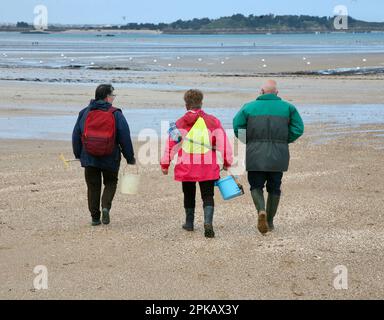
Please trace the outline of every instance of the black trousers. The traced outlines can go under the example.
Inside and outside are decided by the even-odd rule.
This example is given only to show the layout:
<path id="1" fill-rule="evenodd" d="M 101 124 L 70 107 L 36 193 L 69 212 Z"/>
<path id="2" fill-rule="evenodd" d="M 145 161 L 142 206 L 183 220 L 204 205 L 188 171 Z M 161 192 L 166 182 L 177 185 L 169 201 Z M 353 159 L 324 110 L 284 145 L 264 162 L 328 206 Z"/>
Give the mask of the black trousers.
<path id="1" fill-rule="evenodd" d="M 279 196 L 281 196 L 281 189 L 283 174 L 282 172 L 263 172 L 250 171 L 248 174 L 248 180 L 251 187 L 251 191 L 255 189 L 259 189 L 263 190 L 266 183 L 266 186 L 268 193 Z"/>
<path id="2" fill-rule="evenodd" d="M 118 172 L 114 172 L 98 169 L 100 168 L 89 167 L 85 167 L 85 179 L 87 184 L 88 192 L 88 206 L 90 211 L 93 218 L 99 219 L 101 215 L 100 204 L 100 197 L 101 199 L 101 204 L 103 209 L 105 208 L 110 210 L 112 206 L 112 202 L 116 192 L 118 180 Z M 103 193 L 101 198 L 102 181 L 103 179 L 104 189 Z"/>
<path id="3" fill-rule="evenodd" d="M 199 182 L 200 190 L 204 208 L 208 206 L 214 207 L 214 189 L 215 181 L 206 181 L 202 182 Z M 184 196 L 184 208 L 188 209 L 189 208 L 195 208 L 196 204 L 196 182 L 183 182 L 182 185 Z"/>

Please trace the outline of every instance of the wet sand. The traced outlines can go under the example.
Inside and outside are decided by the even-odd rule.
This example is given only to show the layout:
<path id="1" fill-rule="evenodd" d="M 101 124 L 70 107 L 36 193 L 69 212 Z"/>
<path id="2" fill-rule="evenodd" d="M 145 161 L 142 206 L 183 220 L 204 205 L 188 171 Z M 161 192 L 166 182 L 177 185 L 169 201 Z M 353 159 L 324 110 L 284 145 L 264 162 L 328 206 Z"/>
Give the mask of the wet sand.
<path id="1" fill-rule="evenodd" d="M 116 86 L 116 92 L 117 96 L 116 105 L 123 108 L 181 108 L 185 105 L 182 98 L 184 92 L 189 88 L 201 88 L 205 93 L 205 106 L 213 108 L 240 108 L 243 104 L 256 98 L 259 92 L 259 88 L 268 77 L 263 76 L 245 77 L 222 77 L 209 74 L 188 74 L 178 73 L 151 77 L 150 81 L 160 84 L 164 83 L 173 85 L 168 88 L 151 89 L 147 88 L 127 88 Z M 278 82 L 281 97 L 296 105 L 311 104 L 376 104 L 384 101 L 384 92 L 382 88 L 383 79 L 379 76 L 349 77 L 311 77 L 274 77 Z M 9 115 L 16 114 L 20 115 L 59 114 L 75 114 L 83 108 L 94 95 L 95 85 L 53 84 L 40 83 L 0 81 L 0 94 L 2 98 L 0 102 L 0 115 Z M 181 88 L 173 88 L 174 84 Z M 30 110 L 31 105 L 35 110 Z"/>
<path id="2" fill-rule="evenodd" d="M 291 147 L 292 157 L 291 168 L 284 178 L 283 197 L 274 233 L 262 236 L 257 232 L 255 211 L 248 189 L 245 197 L 225 203 L 216 190 L 217 206 L 215 220 L 217 239 L 207 241 L 203 236 L 201 201 L 197 201 L 197 224 L 195 233 L 186 233 L 181 228 L 183 217 L 181 186 L 170 177 L 162 177 L 156 165 L 141 167 L 142 189 L 139 196 L 125 196 L 118 193 L 113 205 L 111 226 L 93 228 L 89 226 L 83 170 L 76 164 L 65 170 L 57 157 L 62 151 L 70 158 L 71 146 L 67 142 L 1 140 L 0 161 L 0 203 L 0 299 L 99 299 L 375 299 L 382 299 L 384 290 L 382 262 L 384 258 L 383 208 L 384 204 L 383 159 L 384 152 L 382 140 L 375 131 L 384 129 L 384 124 L 361 127 L 359 133 L 351 133 L 345 128 L 331 140 L 323 139 L 323 125 L 311 125 L 302 139 Z M 36 265 L 45 265 L 49 272 L 49 290 L 40 292 L 33 289 L 33 270 Z M 349 272 L 349 289 L 338 291 L 333 288 L 334 267 L 345 264 Z M 241 181 L 246 185 L 246 177 L 242 176 Z"/>
<path id="3" fill-rule="evenodd" d="M 121 108 L 175 108 L 184 106 L 182 98 L 184 92 L 190 88 L 200 88 L 206 93 L 205 107 L 229 107 L 236 108 L 253 99 L 258 95 L 260 87 L 266 79 L 273 78 L 278 81 L 281 96 L 295 104 L 376 104 L 384 101 L 384 92 L 382 88 L 383 74 L 370 75 L 330 76 L 280 75 L 284 72 L 293 72 L 310 71 L 339 68 L 372 67 L 384 67 L 384 54 L 350 54 L 314 55 L 306 57 L 305 62 L 301 55 L 272 55 L 268 58 L 257 55 L 228 57 L 224 65 L 212 58 L 199 62 L 195 59 L 185 58 L 173 63 L 172 67 L 167 67 L 168 61 L 159 61 L 160 66 L 154 66 L 148 58 L 132 62 L 137 70 L 80 70 L 29 68 L 1 68 L 1 79 L 9 79 L 0 81 L 0 115 L 15 114 L 36 114 L 36 112 L 24 108 L 32 106 L 40 113 L 49 114 L 49 108 L 54 108 L 53 113 L 70 114 L 78 112 L 94 95 L 95 86 L 101 83 L 113 83 L 116 88 L 117 99 L 116 104 Z M 268 68 L 263 68 L 263 64 L 267 64 Z M 312 65 L 306 65 L 309 60 Z M 124 63 L 117 67 L 124 67 Z M 104 58 L 103 63 L 108 63 Z"/>

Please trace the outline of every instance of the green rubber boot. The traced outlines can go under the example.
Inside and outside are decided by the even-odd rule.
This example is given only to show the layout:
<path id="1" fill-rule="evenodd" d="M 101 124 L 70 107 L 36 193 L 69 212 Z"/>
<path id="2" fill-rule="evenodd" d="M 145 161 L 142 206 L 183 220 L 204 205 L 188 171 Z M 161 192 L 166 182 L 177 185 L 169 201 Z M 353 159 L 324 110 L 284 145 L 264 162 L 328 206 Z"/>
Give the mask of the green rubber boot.
<path id="1" fill-rule="evenodd" d="M 267 215 L 265 207 L 265 203 L 264 194 L 262 189 L 255 189 L 251 191 L 253 201 L 258 212 L 258 229 L 263 235 L 267 233 L 269 229 L 268 226 L 267 219 Z"/>
<path id="2" fill-rule="evenodd" d="M 280 196 L 279 196 L 271 194 L 268 195 L 267 208 L 267 219 L 269 230 L 272 231 L 274 230 L 274 218 L 276 215 L 280 200 Z"/>
<path id="3" fill-rule="evenodd" d="M 183 229 L 190 232 L 194 231 L 194 225 L 195 209 L 193 208 L 187 208 L 185 209 L 186 217 L 186 222 L 183 226 Z"/>
<path id="4" fill-rule="evenodd" d="M 214 207 L 210 206 L 206 206 L 208 207 L 204 207 L 204 221 L 205 237 L 208 238 L 213 238 L 215 237 L 215 233 L 213 227 L 213 223 Z"/>
<path id="5" fill-rule="evenodd" d="M 262 189 L 255 189 L 251 191 L 253 201 L 258 212 L 261 212 L 266 211 L 265 207 L 265 203 L 264 194 Z"/>

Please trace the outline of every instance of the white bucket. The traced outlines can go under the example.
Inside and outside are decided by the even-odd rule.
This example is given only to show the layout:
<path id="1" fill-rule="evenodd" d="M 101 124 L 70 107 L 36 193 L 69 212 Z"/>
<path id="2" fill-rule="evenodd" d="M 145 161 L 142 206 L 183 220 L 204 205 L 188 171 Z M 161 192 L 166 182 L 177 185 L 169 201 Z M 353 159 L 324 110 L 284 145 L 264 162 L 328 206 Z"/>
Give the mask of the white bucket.
<path id="1" fill-rule="evenodd" d="M 122 175 L 120 179 L 121 181 L 121 193 L 127 195 L 134 195 L 138 194 L 139 190 L 140 180 L 140 176 L 138 173 L 138 167 L 137 170 L 136 174 L 128 173 L 127 174 L 126 169 L 124 170 Z"/>

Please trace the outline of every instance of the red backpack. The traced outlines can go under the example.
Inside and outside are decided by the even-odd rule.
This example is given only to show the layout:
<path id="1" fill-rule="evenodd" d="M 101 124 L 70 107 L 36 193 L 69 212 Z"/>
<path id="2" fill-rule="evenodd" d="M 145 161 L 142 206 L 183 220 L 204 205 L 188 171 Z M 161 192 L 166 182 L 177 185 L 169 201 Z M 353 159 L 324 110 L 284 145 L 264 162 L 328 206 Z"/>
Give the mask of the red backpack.
<path id="1" fill-rule="evenodd" d="M 82 142 L 85 149 L 87 153 L 93 156 L 98 157 L 110 156 L 113 152 L 116 144 L 116 126 L 114 113 L 119 110 L 111 106 L 107 111 L 99 110 L 92 110 L 89 112 L 85 121 L 84 131 L 82 137 Z"/>

